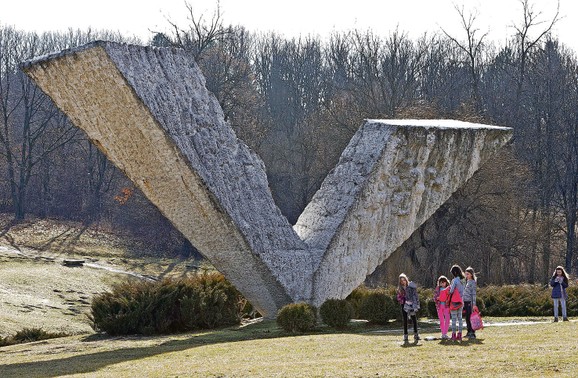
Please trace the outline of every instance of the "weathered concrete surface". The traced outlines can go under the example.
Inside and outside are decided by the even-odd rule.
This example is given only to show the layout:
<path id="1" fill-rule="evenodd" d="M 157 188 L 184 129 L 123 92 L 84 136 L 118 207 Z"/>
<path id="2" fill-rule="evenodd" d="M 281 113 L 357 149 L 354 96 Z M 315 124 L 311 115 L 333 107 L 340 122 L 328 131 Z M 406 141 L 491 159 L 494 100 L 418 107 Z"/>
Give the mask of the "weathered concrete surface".
<path id="1" fill-rule="evenodd" d="M 206 90 L 203 76 L 197 66 L 181 50 L 149 48 L 104 42 L 96 42 L 77 49 L 41 58 L 24 66 L 25 70 L 70 118 L 74 124 L 87 132 L 88 136 L 143 192 L 163 213 L 263 314 L 274 315 L 279 307 L 291 301 L 308 299 L 311 288 L 312 265 L 304 245 L 275 205 L 271 195 L 262 161 L 240 141 L 225 121 L 218 101 Z"/>
<path id="2" fill-rule="evenodd" d="M 217 101 L 205 88 L 203 77 L 195 63 L 181 50 L 144 47 L 104 42 L 95 42 L 82 47 L 23 63 L 24 70 L 89 137 L 143 192 L 184 235 L 266 316 L 273 316 L 283 304 L 303 300 L 318 305 L 328 298 L 344 298 L 467 180 L 482 162 L 510 138 L 510 129 L 442 120 L 368 120 L 354 137 L 339 161 L 293 229 L 272 201 L 262 161 L 241 142 L 226 123 Z"/>
<path id="3" fill-rule="evenodd" d="M 317 264 L 314 269 L 312 304 L 320 305 L 326 298 L 344 298 L 361 283 L 422 224 L 462 185 L 479 169 L 481 163 L 487 159 L 511 137 L 509 130 L 505 128 L 447 120 L 367 120 L 344 151 L 336 167 L 328 176 L 300 217 L 294 229 L 315 253 L 313 260 Z"/>

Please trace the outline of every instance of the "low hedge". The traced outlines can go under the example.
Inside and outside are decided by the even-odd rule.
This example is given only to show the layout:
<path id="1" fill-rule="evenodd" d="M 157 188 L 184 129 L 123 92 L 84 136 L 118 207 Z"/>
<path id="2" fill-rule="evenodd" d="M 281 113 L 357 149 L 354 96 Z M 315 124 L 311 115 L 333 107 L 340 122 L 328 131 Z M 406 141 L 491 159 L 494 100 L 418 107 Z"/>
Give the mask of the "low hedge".
<path id="1" fill-rule="evenodd" d="M 481 312 L 486 316 L 506 317 L 519 316 L 551 316 L 553 313 L 553 302 L 551 296 L 551 287 L 544 285 L 518 284 L 520 285 L 501 285 L 503 286 L 490 285 L 482 287 L 478 287 L 476 295 L 476 303 Z M 568 295 L 567 306 L 568 316 L 578 316 L 578 287 L 572 285 L 568 290 Z M 425 299 L 427 308 L 427 316 L 431 318 L 437 318 L 437 314 L 433 297 L 433 289 L 431 294 L 428 293 Z M 420 301 L 424 300 L 424 295 L 420 295 Z"/>
<path id="2" fill-rule="evenodd" d="M 519 284 L 521 285 L 487 286 L 477 288 L 477 304 L 483 315 L 504 317 L 515 316 L 551 316 L 553 312 L 553 302 L 551 298 L 551 287 L 544 285 Z M 353 318 L 364 319 L 373 321 L 380 316 L 379 312 L 384 311 L 383 318 L 401 320 L 401 309 L 396 300 L 396 287 L 391 286 L 384 288 L 371 289 L 361 285 L 353 291 L 347 298 L 354 310 Z M 417 317 L 438 318 L 433 295 L 433 289 L 418 287 L 418 294 L 420 301 L 420 310 Z M 569 317 L 578 317 L 578 286 L 573 285 L 568 288 L 567 312 Z M 380 296 L 382 303 L 374 303 L 371 313 L 362 311 L 362 304 L 369 296 Z"/>
<path id="3" fill-rule="evenodd" d="M 526 284 L 522 285 L 490 286 L 479 288 L 477 292 L 477 304 L 484 315 L 491 316 L 552 316 L 553 312 L 553 301 L 551 297 L 551 288 L 545 285 L 533 285 Z M 568 290 L 567 311 L 569 316 L 578 316 L 578 287 L 572 285 Z"/>

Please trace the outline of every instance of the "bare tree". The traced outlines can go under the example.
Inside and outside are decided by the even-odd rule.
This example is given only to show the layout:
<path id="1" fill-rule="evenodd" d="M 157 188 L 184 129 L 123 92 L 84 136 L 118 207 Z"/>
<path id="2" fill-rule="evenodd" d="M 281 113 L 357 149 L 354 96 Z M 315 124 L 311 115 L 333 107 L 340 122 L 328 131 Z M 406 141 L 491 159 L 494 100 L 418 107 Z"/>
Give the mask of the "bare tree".
<path id="1" fill-rule="evenodd" d="M 184 48 L 192 53 L 197 62 L 202 60 L 204 52 L 211 46 L 227 34 L 229 30 L 223 27 L 222 15 L 219 1 L 217 1 L 217 6 L 210 19 L 207 23 L 203 14 L 197 15 L 189 3 L 185 1 L 185 6 L 188 12 L 188 19 L 190 22 L 188 29 L 182 29 L 173 22 L 169 21 L 174 30 L 174 36 L 176 40 L 176 45 Z"/>
<path id="2" fill-rule="evenodd" d="M 459 40 L 451 35 L 442 28 L 442 32 L 466 55 L 466 63 L 469 71 L 471 91 L 471 97 L 475 108 L 478 112 L 482 113 L 482 100 L 480 94 L 480 85 L 481 71 L 483 68 L 483 51 L 484 45 L 488 32 L 483 33 L 478 37 L 480 30 L 475 24 L 478 14 L 474 13 L 466 14 L 463 7 L 454 6 L 460 18 L 461 25 L 466 34 L 466 38 L 465 42 Z"/>
<path id="3" fill-rule="evenodd" d="M 559 0 L 557 2 L 557 6 L 555 14 L 550 20 L 540 20 L 541 12 L 536 12 L 528 0 L 518 0 L 522 6 L 522 20 L 520 24 L 512 25 L 516 32 L 514 36 L 516 44 L 517 56 L 518 63 L 515 105 L 515 115 L 518 116 L 520 111 L 520 103 L 527 70 L 528 61 L 530 54 L 544 39 L 551 31 L 555 24 L 560 20 L 559 15 Z M 544 26 L 535 32 L 535 28 Z"/>
<path id="4" fill-rule="evenodd" d="M 11 195 L 15 218 L 19 220 L 24 218 L 25 213 L 27 188 L 36 166 L 47 156 L 68 142 L 74 137 L 76 130 L 66 119 L 58 116 L 59 112 L 50 101 L 18 68 L 18 62 L 46 52 L 43 48 L 40 38 L 34 34 L 17 33 L 8 29 L 2 29 L 1 34 L 3 48 L 0 51 L 4 69 L 0 77 L 0 84 L 2 95 L 2 116 L 3 126 L 0 141 L 3 147 L 2 154 L 6 160 L 7 174 L 11 189 Z"/>
<path id="5" fill-rule="evenodd" d="M 313 38 L 296 39 L 284 42 L 278 35 L 271 34 L 258 41 L 254 57 L 257 89 L 264 101 L 264 109 L 263 120 L 266 124 L 267 136 L 265 140 L 269 147 L 260 150 L 266 165 L 274 197 L 283 213 L 294 223 L 318 185 L 318 173 L 314 172 L 316 151 L 320 140 L 314 136 L 321 126 L 312 121 L 317 120 L 316 115 L 321 109 L 326 96 L 326 70 L 320 41 Z"/>

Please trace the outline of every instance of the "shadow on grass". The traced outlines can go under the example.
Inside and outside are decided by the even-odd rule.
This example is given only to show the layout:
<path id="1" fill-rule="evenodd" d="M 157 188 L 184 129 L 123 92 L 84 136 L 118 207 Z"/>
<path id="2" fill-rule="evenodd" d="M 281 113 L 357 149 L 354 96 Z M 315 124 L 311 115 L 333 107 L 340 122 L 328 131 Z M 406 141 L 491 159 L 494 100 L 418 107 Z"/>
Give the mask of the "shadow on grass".
<path id="1" fill-rule="evenodd" d="M 464 339 L 461 341 L 444 340 L 440 340 L 439 343 L 440 345 L 449 346 L 457 346 L 466 347 L 472 345 L 483 345 L 484 343 L 484 339 L 477 338 L 475 339 Z"/>
<path id="2" fill-rule="evenodd" d="M 176 352 L 214 344 L 239 342 L 257 339 L 265 339 L 340 333 L 349 334 L 360 334 L 366 336 L 380 336 L 372 331 L 376 326 L 367 326 L 363 324 L 354 325 L 346 329 L 337 331 L 326 327 L 320 327 L 316 331 L 303 334 L 292 334 L 283 331 L 277 327 L 275 321 L 263 321 L 243 327 L 215 330 L 200 332 L 183 339 L 166 341 L 155 345 L 124 348 L 120 347 L 113 350 L 99 351 L 43 361 L 37 361 L 8 364 L 0 364 L 0 377 L 54 377 L 75 374 L 84 374 L 96 372 L 110 365 L 134 360 L 138 360 L 166 353 Z M 133 339 L 137 341 L 155 340 L 156 337 L 135 336 L 118 338 L 99 334 L 95 334 L 84 337 L 81 342 L 90 343 Z M 401 335 L 402 329 L 395 324 L 391 324 L 385 328 L 394 332 L 398 330 Z M 423 346 L 416 341 L 402 344 L 402 347 L 410 347 Z M 63 349 L 62 353 L 67 353 Z"/>
<path id="3" fill-rule="evenodd" d="M 8 364 L 0 364 L 0 377 L 4 378 L 11 377 L 55 377 L 76 374 L 94 373 L 110 365 L 134 360 L 138 360 L 161 354 L 181 351 L 213 344 L 239 342 L 249 340 L 291 336 L 283 332 L 271 330 L 273 322 L 263 322 L 263 325 L 258 324 L 252 327 L 218 330 L 214 330 L 191 335 L 188 339 L 172 340 L 151 346 L 133 347 L 102 351 L 43 361 L 37 361 Z M 125 338 L 110 337 L 96 334 L 85 337 L 82 341 L 89 343 L 108 340 L 113 341 Z M 140 337 L 134 336 L 135 341 L 150 339 L 154 341 L 155 337 Z"/>
<path id="4" fill-rule="evenodd" d="M 420 344 L 418 340 L 413 340 L 415 341 L 404 341 L 401 345 L 402 348 L 421 347 L 423 345 L 421 344 Z"/>

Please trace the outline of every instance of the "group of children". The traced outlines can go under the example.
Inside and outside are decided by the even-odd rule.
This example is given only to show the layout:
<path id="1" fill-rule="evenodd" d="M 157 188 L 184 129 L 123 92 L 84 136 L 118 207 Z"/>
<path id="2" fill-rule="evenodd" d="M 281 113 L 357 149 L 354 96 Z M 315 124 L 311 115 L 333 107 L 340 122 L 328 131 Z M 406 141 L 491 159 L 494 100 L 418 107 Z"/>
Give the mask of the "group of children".
<path id="1" fill-rule="evenodd" d="M 451 319 L 452 340 L 462 340 L 463 320 L 462 314 L 464 309 L 467 328 L 466 338 L 473 339 L 477 338 L 471 324 L 470 319 L 473 309 L 476 305 L 476 278 L 474 269 L 469 267 L 463 272 L 460 266 L 454 265 L 450 270 L 452 277 L 451 283 L 446 276 L 439 276 L 434 294 L 434 299 L 439 319 L 443 340 L 451 339 L 448 333 Z M 408 317 L 411 317 L 414 330 L 414 340 L 420 340 L 418 331 L 416 314 L 420 307 L 416 284 L 408 279 L 406 275 L 402 273 L 399 277 L 399 284 L 397 292 L 397 299 L 401 306 L 404 331 L 404 341 L 408 341 Z"/>
<path id="2" fill-rule="evenodd" d="M 476 338 L 475 331 L 472 327 L 471 316 L 476 306 L 477 277 L 473 268 L 469 266 L 464 272 L 459 265 L 453 265 L 450 270 L 452 277 L 451 281 L 444 275 L 439 277 L 434 293 L 434 299 L 440 323 L 441 335 L 442 340 L 450 340 L 458 341 L 462 340 L 463 322 L 463 315 L 465 314 L 467 333 L 464 337 L 471 340 Z M 412 319 L 414 335 L 414 340 L 421 340 L 418 331 L 416 314 L 420 307 L 416 284 L 408 279 L 403 272 L 399 277 L 399 283 L 397 291 L 397 299 L 401 306 L 404 334 L 404 342 L 408 341 L 408 318 Z M 558 308 L 561 304 L 563 321 L 568 321 L 566 308 L 567 290 L 569 278 L 563 267 L 558 265 L 550 281 L 552 288 L 552 296 L 554 303 L 554 322 L 558 322 Z M 448 335 L 451 320 L 452 337 Z"/>

